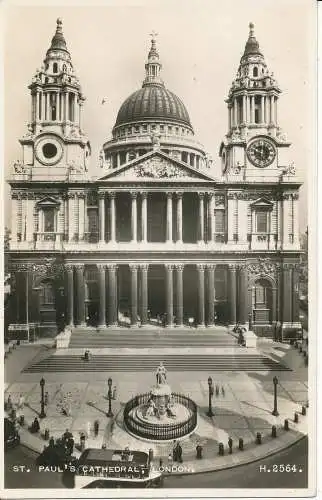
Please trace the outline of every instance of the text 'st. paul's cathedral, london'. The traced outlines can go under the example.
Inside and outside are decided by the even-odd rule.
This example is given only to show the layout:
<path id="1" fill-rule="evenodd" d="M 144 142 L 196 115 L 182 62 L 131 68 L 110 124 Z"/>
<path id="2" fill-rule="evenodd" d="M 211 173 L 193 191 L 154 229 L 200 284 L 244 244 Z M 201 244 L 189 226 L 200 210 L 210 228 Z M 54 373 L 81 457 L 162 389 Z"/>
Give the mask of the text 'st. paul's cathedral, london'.
<path id="1" fill-rule="evenodd" d="M 32 336 L 53 336 L 68 330 L 72 335 L 97 329 L 103 335 L 117 328 L 152 327 L 161 317 L 164 327 L 181 329 L 193 321 L 197 336 L 199 330 L 237 324 L 247 325 L 256 335 L 285 338 L 299 327 L 298 291 L 299 233 L 299 183 L 290 156 L 290 145 L 278 122 L 278 107 L 281 90 L 268 68 L 251 24 L 247 42 L 227 98 L 228 131 L 218 146 L 221 168 L 216 168 L 197 139 L 185 104 L 162 81 L 162 68 L 154 35 L 145 66 L 145 77 L 141 88 L 135 91 L 121 104 L 110 138 L 103 144 L 99 159 L 101 176 L 92 177 L 90 170 L 91 147 L 82 125 L 85 101 L 62 30 L 62 21 L 58 19 L 55 33 L 41 69 L 37 71 L 29 86 L 31 97 L 31 120 L 26 134 L 21 138 L 22 160 L 16 162 L 10 175 L 12 224 L 9 256 L 13 290 L 9 334 L 13 338 Z"/>

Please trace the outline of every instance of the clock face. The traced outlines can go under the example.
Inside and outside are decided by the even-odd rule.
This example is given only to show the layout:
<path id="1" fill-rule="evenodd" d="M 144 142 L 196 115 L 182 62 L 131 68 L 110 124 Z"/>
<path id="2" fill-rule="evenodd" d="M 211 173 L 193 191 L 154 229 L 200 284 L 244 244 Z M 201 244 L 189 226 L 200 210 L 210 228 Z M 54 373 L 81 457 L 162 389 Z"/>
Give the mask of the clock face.
<path id="1" fill-rule="evenodd" d="M 42 137 L 38 142 L 35 149 L 37 159 L 44 165 L 53 165 L 57 163 L 61 159 L 63 152 L 63 147 L 61 141 L 57 137 L 53 136 L 46 137 Z"/>
<path id="2" fill-rule="evenodd" d="M 250 144 L 247 149 L 247 156 L 251 163 L 257 167 L 264 168 L 270 165 L 274 161 L 276 154 L 276 150 L 274 145 L 270 141 L 263 139 L 257 139 Z"/>

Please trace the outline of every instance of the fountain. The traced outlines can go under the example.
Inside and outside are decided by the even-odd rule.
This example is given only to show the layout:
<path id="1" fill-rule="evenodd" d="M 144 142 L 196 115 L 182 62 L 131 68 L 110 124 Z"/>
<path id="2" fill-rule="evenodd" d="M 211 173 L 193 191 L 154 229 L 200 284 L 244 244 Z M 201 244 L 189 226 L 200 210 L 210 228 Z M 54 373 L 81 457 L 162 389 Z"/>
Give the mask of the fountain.
<path id="1" fill-rule="evenodd" d="M 188 435 L 194 431 L 197 425 L 197 405 L 188 397 L 182 394 L 172 393 L 171 388 L 167 381 L 167 372 L 162 362 L 161 362 L 156 371 L 156 383 L 148 393 L 138 395 L 126 403 L 123 414 L 125 426 L 130 433 L 143 438 L 157 441 L 171 440 Z"/>

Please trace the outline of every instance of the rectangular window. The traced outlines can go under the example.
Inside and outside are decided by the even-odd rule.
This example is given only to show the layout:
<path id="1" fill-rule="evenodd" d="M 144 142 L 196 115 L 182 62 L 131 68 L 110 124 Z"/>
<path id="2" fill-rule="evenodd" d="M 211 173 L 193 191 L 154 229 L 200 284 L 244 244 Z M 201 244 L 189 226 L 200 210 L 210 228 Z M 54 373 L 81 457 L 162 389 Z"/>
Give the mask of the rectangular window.
<path id="1" fill-rule="evenodd" d="M 266 211 L 258 211 L 256 214 L 256 232 L 259 233 L 267 233 L 268 231 L 268 212 Z"/>
<path id="2" fill-rule="evenodd" d="M 215 210 L 215 233 L 224 233 L 225 231 L 225 212 L 222 210 Z"/>
<path id="3" fill-rule="evenodd" d="M 44 212 L 44 232 L 55 232 L 55 210 L 50 208 L 51 209 L 45 209 Z"/>

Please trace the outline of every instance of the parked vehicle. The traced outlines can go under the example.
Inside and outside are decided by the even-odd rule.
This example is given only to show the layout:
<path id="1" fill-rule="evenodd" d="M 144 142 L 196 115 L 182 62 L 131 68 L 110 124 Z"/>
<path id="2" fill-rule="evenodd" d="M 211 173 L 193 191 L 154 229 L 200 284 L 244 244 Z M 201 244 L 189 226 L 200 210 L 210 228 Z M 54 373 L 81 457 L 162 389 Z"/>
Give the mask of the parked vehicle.
<path id="1" fill-rule="evenodd" d="M 20 436 L 13 422 L 7 418 L 5 418 L 4 421 L 4 449 L 6 450 L 10 448 L 12 448 L 20 444 Z"/>

